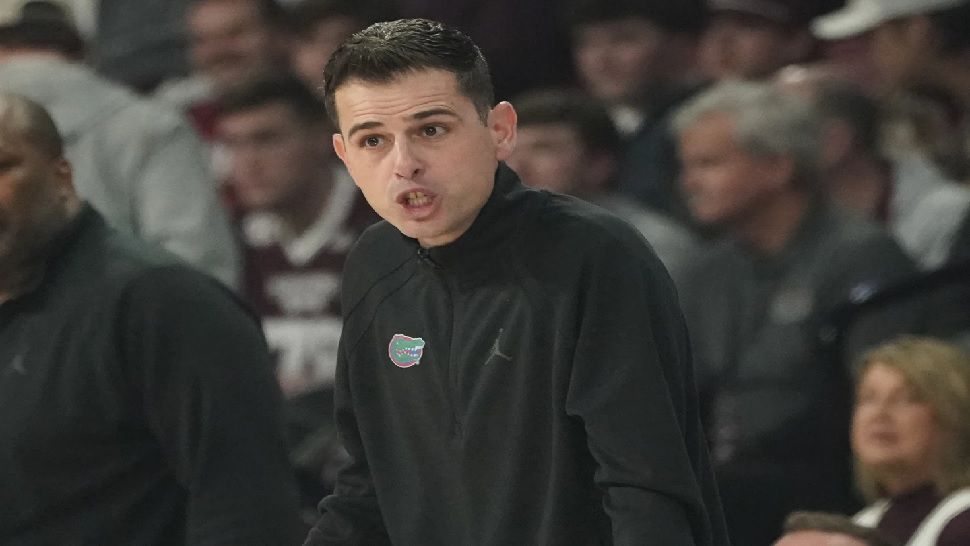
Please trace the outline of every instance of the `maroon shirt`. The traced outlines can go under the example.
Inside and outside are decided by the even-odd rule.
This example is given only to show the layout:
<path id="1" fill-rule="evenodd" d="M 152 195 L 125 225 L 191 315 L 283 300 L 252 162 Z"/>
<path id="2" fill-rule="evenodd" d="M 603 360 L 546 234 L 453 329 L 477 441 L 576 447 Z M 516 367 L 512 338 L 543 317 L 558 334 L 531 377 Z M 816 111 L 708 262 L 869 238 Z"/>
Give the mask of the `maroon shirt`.
<path id="1" fill-rule="evenodd" d="M 889 537 L 901 544 L 905 544 L 913 535 L 921 523 L 943 499 L 931 483 L 909 492 L 899 495 L 891 499 L 890 506 L 879 522 L 877 527 Z M 937 542 L 937 546 L 970 546 L 970 510 L 966 510 L 955 517 L 945 526 Z"/>
<path id="2" fill-rule="evenodd" d="M 295 395 L 332 382 L 341 325 L 340 304 L 340 284 L 344 262 L 347 254 L 362 231 L 377 218 L 351 180 L 346 175 L 337 178 L 327 204 L 316 222 L 303 233 L 294 237 L 287 237 L 277 217 L 269 213 L 254 212 L 243 216 L 240 223 L 243 245 L 243 295 L 263 321 L 263 329 L 276 361 L 278 378 L 285 394 Z"/>

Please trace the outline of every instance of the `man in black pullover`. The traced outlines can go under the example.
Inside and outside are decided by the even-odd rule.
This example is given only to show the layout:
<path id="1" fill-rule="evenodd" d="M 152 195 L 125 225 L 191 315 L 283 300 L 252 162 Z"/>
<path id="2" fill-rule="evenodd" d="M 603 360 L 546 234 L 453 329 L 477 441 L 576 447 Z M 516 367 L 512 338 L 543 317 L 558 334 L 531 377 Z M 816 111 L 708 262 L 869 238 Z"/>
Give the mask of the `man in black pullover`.
<path id="1" fill-rule="evenodd" d="M 367 230 L 346 261 L 342 301 L 344 320 L 336 381 L 336 421 L 352 461 L 339 475 L 334 494 L 321 502 L 322 517 L 306 541 L 307 545 L 625 545 L 727 545 L 722 515 L 701 432 L 687 335 L 670 278 L 640 234 L 622 221 L 574 198 L 525 188 L 503 162 L 515 146 L 516 114 L 509 102 L 494 104 L 487 65 L 478 48 L 463 34 L 428 20 L 404 20 L 373 25 L 350 38 L 331 58 L 324 75 L 326 105 L 339 130 L 333 145 L 372 207 L 386 220 Z"/>
<path id="2" fill-rule="evenodd" d="M 296 492 L 282 440 L 279 392 L 256 320 L 220 283 L 179 263 L 177 259 L 111 229 L 101 215 L 78 198 L 72 184 L 72 172 L 54 123 L 40 106 L 22 97 L 0 93 L 0 544 L 23 546 L 139 545 L 144 546 L 288 545 L 299 541 L 304 532 L 297 516 Z"/>

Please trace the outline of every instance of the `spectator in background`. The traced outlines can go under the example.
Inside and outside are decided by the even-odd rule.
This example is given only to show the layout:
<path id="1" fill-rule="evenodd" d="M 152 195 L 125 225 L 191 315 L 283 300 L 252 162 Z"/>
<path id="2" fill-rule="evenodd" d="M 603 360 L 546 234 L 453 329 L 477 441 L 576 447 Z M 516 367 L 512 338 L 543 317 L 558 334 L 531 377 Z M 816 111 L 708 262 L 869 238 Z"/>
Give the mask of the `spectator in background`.
<path id="1" fill-rule="evenodd" d="M 720 80 L 732 78 L 754 80 L 769 78 L 779 69 L 786 65 L 810 60 L 815 53 L 815 41 L 809 29 L 811 18 L 819 13 L 820 4 L 833 3 L 827 0 L 820 2 L 809 0 L 707 0 L 710 20 L 700 42 L 698 53 L 701 66 L 707 76 L 714 80 Z"/>
<path id="2" fill-rule="evenodd" d="M 615 179 L 619 161 L 620 139 L 605 108 L 596 100 L 582 92 L 561 89 L 536 91 L 520 95 L 514 102 L 518 116 L 518 131 L 516 148 L 507 162 L 529 186 L 574 195 L 610 210 L 636 227 L 650 243 L 676 282 L 700 249 L 699 243 L 688 230 L 671 219 L 615 191 Z"/>
<path id="3" fill-rule="evenodd" d="M 623 147 L 617 180 L 619 190 L 638 199 L 650 207 L 685 221 L 689 217 L 676 184 L 676 153 L 666 120 L 666 114 L 696 89 L 692 69 L 697 28 L 702 24 L 702 11 L 691 2 L 671 2 L 664 0 L 620 0 L 609 2 L 594 0 L 574 0 L 566 6 L 566 21 L 571 33 L 574 64 L 581 84 L 590 95 L 606 104 L 616 127 L 623 138 Z"/>
<path id="4" fill-rule="evenodd" d="M 273 70 L 286 63 L 285 44 L 280 32 L 285 12 L 276 0 L 190 0 L 186 12 L 186 20 L 189 33 L 189 47 L 191 74 L 188 78 L 166 83 L 158 89 L 156 96 L 184 110 L 192 119 L 200 133 L 207 141 L 212 139 L 216 114 L 216 97 L 229 89 L 265 72 Z"/>
<path id="5" fill-rule="evenodd" d="M 150 93 L 164 81 L 185 77 L 188 72 L 185 11 L 191 0 L 86 0 L 95 4 L 97 26 L 90 40 L 92 46 L 88 59 L 102 75 L 131 87 L 143 93 Z"/>
<path id="6" fill-rule="evenodd" d="M 288 27 L 292 33 L 289 49 L 290 63 L 295 73 L 312 89 L 321 94 L 323 71 L 331 55 L 342 42 L 352 34 L 376 22 L 397 19 L 396 11 L 385 0 L 303 0 L 287 11 Z"/>
<path id="7" fill-rule="evenodd" d="M 936 139 L 905 143 L 940 161 L 949 177 L 964 181 L 970 178 L 970 59 L 970 0 L 921 0 L 873 2 L 850 0 L 843 9 L 818 18 L 813 23 L 813 32 L 824 40 L 838 40 L 860 35 L 869 35 L 869 53 L 887 96 L 904 94 L 921 96 L 923 101 L 936 102 L 943 128 Z M 910 123 L 905 132 L 908 138 L 914 133 L 914 124 Z"/>
<path id="8" fill-rule="evenodd" d="M 145 100 L 100 77 L 78 61 L 84 45 L 71 22 L 66 6 L 62 2 L 39 0 L 11 0 L 0 4 L 0 90 L 21 93 L 41 103 L 51 112 L 67 142 L 67 154 L 74 165 L 76 189 L 118 230 L 161 246 L 233 287 L 238 280 L 238 255 L 227 218 L 220 205 L 204 148 L 191 127 L 177 111 L 152 101 Z"/>
<path id="9" fill-rule="evenodd" d="M 823 122 L 820 157 L 820 170 L 825 192 L 834 203 L 873 221 L 888 223 L 890 215 L 890 202 L 894 195 L 892 166 L 882 150 L 881 128 L 884 118 L 880 104 L 852 82 L 835 67 L 817 65 L 791 65 L 779 71 L 773 79 L 781 89 L 805 97 L 815 105 Z"/>
<path id="10" fill-rule="evenodd" d="M 231 179 L 242 214 L 240 222 L 244 261 L 242 293 L 262 319 L 263 329 L 276 361 L 277 376 L 283 391 L 292 458 L 300 476 L 311 522 L 315 519 L 315 503 L 332 488 L 335 470 L 343 458 L 332 420 L 334 374 L 341 321 L 339 304 L 341 275 L 345 256 L 361 232 L 376 217 L 334 155 L 331 140 L 332 131 L 321 100 L 295 76 L 281 75 L 258 78 L 226 93 L 220 100 L 216 136 L 228 151 Z"/>
<path id="11" fill-rule="evenodd" d="M 823 198 L 817 163 L 820 151 L 818 115 L 804 99 L 782 93 L 768 83 L 722 82 L 684 105 L 675 115 L 687 202 L 698 222 L 722 229 L 726 238 L 694 265 L 679 288 L 694 350 L 699 392 L 707 413 L 705 422 L 733 543 L 749 546 L 766 546 L 778 536 L 784 516 L 795 509 L 842 511 L 851 506 L 849 456 L 846 430 L 849 406 L 848 381 L 843 358 L 830 361 L 817 351 L 815 325 L 855 291 L 911 275 L 916 268 L 890 236 L 874 225 L 831 208 Z M 847 358 L 866 346 L 908 330 L 913 321 L 907 308 L 892 308 L 859 325 L 847 346 Z"/>
<path id="12" fill-rule="evenodd" d="M 946 179 L 919 154 L 892 154 L 885 152 L 882 135 L 887 124 L 886 109 L 833 68 L 792 66 L 780 71 L 775 81 L 784 88 L 805 95 L 816 104 L 825 124 L 821 158 L 822 177 L 828 194 L 835 202 L 875 220 L 884 222 L 903 247 L 923 269 L 933 269 L 945 263 L 954 251 L 954 245 L 959 244 L 959 229 L 970 213 L 970 189 Z"/>
<path id="13" fill-rule="evenodd" d="M 906 337 L 878 347 L 865 354 L 856 370 L 856 398 L 852 426 L 852 445 L 856 463 L 858 485 L 872 505 L 855 516 L 856 523 L 877 528 L 901 544 L 939 546 L 964 546 L 970 543 L 970 419 L 970 356 L 953 346 L 931 338 Z"/>
<path id="14" fill-rule="evenodd" d="M 178 262 L 174 257 L 109 228 L 101 215 L 79 198 L 72 187 L 72 169 L 53 121 L 39 105 L 15 95 L 0 93 L 0 377 L 0 543 L 24 545 L 73 544 L 133 544 L 149 546 L 271 544 L 296 544 L 300 534 L 295 491 L 287 464 L 280 427 L 279 396 L 258 324 L 227 288 Z"/>
<path id="15" fill-rule="evenodd" d="M 788 516 L 785 523 L 785 534 L 773 546 L 903 546 L 889 540 L 879 531 L 856 524 L 849 517 L 828 513 L 796 512 Z"/>

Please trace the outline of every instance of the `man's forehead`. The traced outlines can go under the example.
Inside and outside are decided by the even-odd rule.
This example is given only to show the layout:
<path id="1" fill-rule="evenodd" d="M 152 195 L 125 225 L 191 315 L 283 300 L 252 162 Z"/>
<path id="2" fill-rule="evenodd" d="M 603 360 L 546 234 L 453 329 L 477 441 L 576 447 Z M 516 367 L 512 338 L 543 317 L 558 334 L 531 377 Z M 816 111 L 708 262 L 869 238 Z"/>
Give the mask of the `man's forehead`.
<path id="1" fill-rule="evenodd" d="M 461 115 L 461 111 L 468 109 L 474 110 L 474 103 L 460 91 L 455 74 L 442 70 L 421 70 L 406 72 L 387 81 L 373 81 L 356 77 L 349 79 L 336 88 L 334 95 L 335 102 L 342 125 L 355 122 L 367 117 L 393 118 L 398 117 L 411 117 L 425 110 L 446 110 L 456 115 Z"/>
<path id="2" fill-rule="evenodd" d="M 350 76 L 335 89 L 334 94 L 338 95 L 349 88 L 371 91 L 376 93 L 385 92 L 391 92 L 410 83 L 424 84 L 447 89 L 459 93 L 459 87 L 456 74 L 447 70 L 435 68 L 414 68 L 393 74 L 387 79 L 374 79 L 358 76 Z"/>
<path id="3" fill-rule="evenodd" d="M 26 120 L 24 112 L 4 103 L 0 99 L 0 145 L 9 146 L 14 142 L 22 141 L 26 127 Z"/>

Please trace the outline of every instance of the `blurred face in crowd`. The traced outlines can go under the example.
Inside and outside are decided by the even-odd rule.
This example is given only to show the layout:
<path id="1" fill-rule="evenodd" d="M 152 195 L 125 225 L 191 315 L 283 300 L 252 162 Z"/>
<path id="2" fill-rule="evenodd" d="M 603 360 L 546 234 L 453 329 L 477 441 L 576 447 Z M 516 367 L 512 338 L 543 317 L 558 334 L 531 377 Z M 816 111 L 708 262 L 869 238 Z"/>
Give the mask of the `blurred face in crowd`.
<path id="1" fill-rule="evenodd" d="M 17 269 L 24 266 L 43 250 L 43 246 L 68 222 L 72 208 L 77 202 L 73 191 L 71 169 L 65 158 L 54 156 L 25 139 L 20 130 L 11 126 L 9 112 L 5 111 L 0 98 L 0 296 L 3 295 L 5 279 L 18 273 Z"/>
<path id="2" fill-rule="evenodd" d="M 331 55 L 343 41 L 360 28 L 359 24 L 351 17 L 341 16 L 335 16 L 320 20 L 308 34 L 296 38 L 291 45 L 291 60 L 294 72 L 314 90 L 319 90 L 323 83 L 322 77 L 324 69 Z"/>
<path id="3" fill-rule="evenodd" d="M 662 28 L 644 18 L 632 17 L 631 18 L 583 24 L 573 31 L 573 52 L 577 72 L 586 90 L 596 98 L 609 103 L 634 104 L 641 102 L 648 89 L 667 77 L 663 72 L 665 45 L 668 35 Z"/>
<path id="4" fill-rule="evenodd" d="M 270 27 L 263 19 L 255 2 L 251 0 L 204 0 L 191 6 L 188 13 L 191 59 L 196 71 L 208 77 L 219 90 L 240 83 L 255 74 L 271 66 L 278 50 Z"/>
<path id="5" fill-rule="evenodd" d="M 545 123 L 519 126 L 515 150 L 508 161 L 508 165 L 515 170 L 526 184 L 535 187 L 563 193 L 572 193 L 581 186 L 587 154 L 586 148 L 575 130 L 566 123 Z"/>
<path id="6" fill-rule="evenodd" d="M 742 226 L 751 218 L 775 195 L 789 186 L 791 173 L 790 162 L 782 158 L 765 158 L 754 156 L 743 148 L 734 135 L 734 124 L 730 114 L 716 113 L 701 118 L 681 134 L 679 141 L 682 167 L 681 180 L 689 209 L 694 218 L 702 224 L 729 228 Z"/>
<path id="7" fill-rule="evenodd" d="M 405 73 L 384 84 L 351 79 L 337 87 L 334 98 L 341 132 L 333 136 L 334 148 L 373 209 L 404 234 L 417 240 L 424 247 L 438 246 L 454 241 L 469 228 L 492 191 L 497 164 L 510 156 L 515 143 L 516 115 L 511 105 L 504 101 L 491 109 L 484 122 L 472 101 L 459 90 L 455 75 L 445 70 L 425 69 Z"/>
<path id="8" fill-rule="evenodd" d="M 782 66 L 795 61 L 806 52 L 809 46 L 805 45 L 808 40 L 804 33 L 796 34 L 786 27 L 756 16 L 729 12 L 715 14 L 709 26 L 702 36 L 699 46 L 699 58 L 703 69 L 709 76 L 719 80 L 727 78 L 758 79 L 767 77 Z"/>
<path id="9" fill-rule="evenodd" d="M 839 533 L 810 530 L 805 530 L 788 533 L 776 542 L 774 546 L 867 546 L 866 542 L 860 539 Z"/>
<path id="10" fill-rule="evenodd" d="M 229 152 L 230 162 L 230 179 L 242 206 L 249 210 L 257 209 L 283 211 L 298 209 L 307 196 L 317 194 L 310 189 L 322 179 L 321 172 L 325 168 L 332 153 L 329 133 L 323 125 L 311 125 L 300 119 L 290 107 L 283 103 L 270 103 L 251 109 L 226 114 L 219 120 L 217 128 L 219 139 Z"/>
<path id="11" fill-rule="evenodd" d="M 940 446 L 942 431 L 932 407 L 922 399 L 902 374 L 892 367 L 876 362 L 865 371 L 858 385 L 852 424 L 852 446 L 856 457 L 859 462 L 873 471 L 879 481 L 890 487 L 895 482 L 916 485 L 929 481 L 941 456 Z M 894 494 L 902 491 L 889 491 Z"/>
<path id="12" fill-rule="evenodd" d="M 869 49 L 872 61 L 881 83 L 889 88 L 895 89 L 918 81 L 921 67 L 927 66 L 933 55 L 931 28 L 929 21 L 922 17 L 912 17 L 886 22 L 876 27 L 869 35 Z"/>

